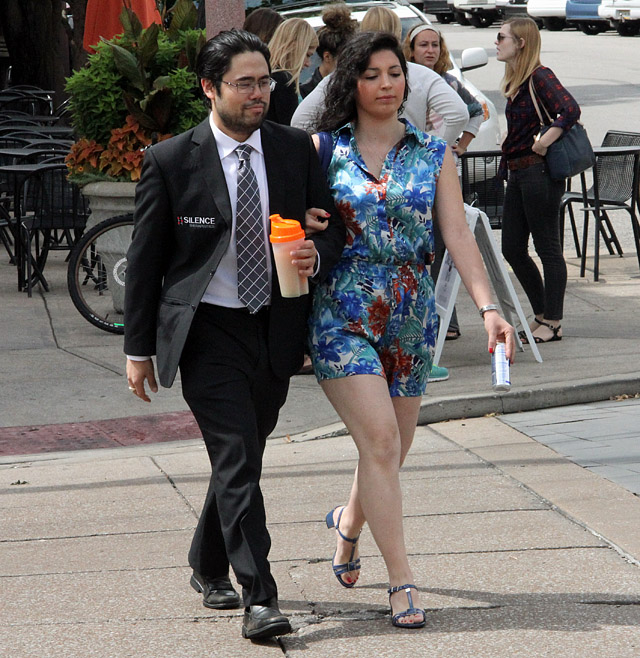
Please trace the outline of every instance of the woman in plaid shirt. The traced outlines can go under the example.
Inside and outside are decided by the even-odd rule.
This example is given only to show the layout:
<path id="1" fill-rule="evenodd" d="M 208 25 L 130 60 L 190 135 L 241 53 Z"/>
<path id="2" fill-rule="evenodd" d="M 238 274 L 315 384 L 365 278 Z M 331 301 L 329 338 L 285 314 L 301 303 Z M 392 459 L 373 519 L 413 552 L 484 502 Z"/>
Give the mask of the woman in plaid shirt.
<path id="1" fill-rule="evenodd" d="M 502 221 L 502 251 L 522 286 L 532 306 L 534 317 L 530 325 L 536 343 L 559 341 L 562 337 L 561 322 L 567 274 L 562 248 L 559 225 L 559 209 L 566 181 L 552 181 L 546 168 L 544 157 L 549 146 L 574 125 L 580 116 L 580 109 L 574 98 L 560 83 L 553 72 L 540 64 L 540 34 L 536 24 L 531 18 L 515 18 L 502 24 L 496 40 L 497 60 L 505 62 L 505 72 L 501 90 L 506 98 L 507 135 L 502 145 L 503 155 L 499 171 L 507 182 Z M 545 133 L 539 137 L 540 122 L 530 94 L 530 78 L 538 101 L 554 119 Z M 543 275 L 529 254 L 528 246 L 530 235 L 543 267 Z M 522 331 L 520 337 L 527 341 Z"/>

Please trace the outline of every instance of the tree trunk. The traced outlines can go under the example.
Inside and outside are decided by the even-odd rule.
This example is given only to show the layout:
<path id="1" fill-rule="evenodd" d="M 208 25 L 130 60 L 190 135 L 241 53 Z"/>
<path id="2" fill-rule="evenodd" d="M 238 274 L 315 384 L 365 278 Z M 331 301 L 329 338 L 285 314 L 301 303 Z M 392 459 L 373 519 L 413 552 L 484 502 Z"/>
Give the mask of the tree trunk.
<path id="1" fill-rule="evenodd" d="M 66 0 L 70 7 L 69 10 L 73 17 L 73 29 L 65 20 L 70 46 L 70 67 L 72 71 L 80 69 L 87 61 L 87 53 L 83 48 L 83 41 L 87 0 Z"/>
<path id="2" fill-rule="evenodd" d="M 11 85 L 27 84 L 55 90 L 57 103 L 64 98 L 64 77 L 70 74 L 71 67 L 79 67 L 86 61 L 82 53 L 82 36 L 84 28 L 84 11 L 87 0 L 70 0 L 70 5 L 73 12 L 74 26 L 73 31 L 63 16 L 63 0 L 1 0 L 0 5 L 0 17 L 11 65 Z"/>

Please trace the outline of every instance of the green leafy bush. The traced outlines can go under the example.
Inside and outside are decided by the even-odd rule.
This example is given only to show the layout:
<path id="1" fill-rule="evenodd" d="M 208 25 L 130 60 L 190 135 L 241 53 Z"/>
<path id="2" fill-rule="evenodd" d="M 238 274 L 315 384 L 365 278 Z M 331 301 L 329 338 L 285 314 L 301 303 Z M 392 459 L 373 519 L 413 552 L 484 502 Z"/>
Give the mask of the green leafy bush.
<path id="1" fill-rule="evenodd" d="M 78 135 L 93 139 L 100 143 L 106 143 L 110 136 L 110 128 L 122 126 L 128 113 L 123 97 L 122 77 L 115 65 L 112 48 L 105 42 L 96 45 L 96 53 L 90 56 L 87 66 L 75 72 L 67 81 L 66 89 L 70 96 L 69 106 L 72 116 L 73 127 Z"/>
<path id="2" fill-rule="evenodd" d="M 121 15 L 124 30 L 123 34 L 97 44 L 85 67 L 73 73 L 67 80 L 66 88 L 70 98 L 70 111 L 81 148 L 75 150 L 74 158 L 69 163 L 72 176 L 82 169 L 84 176 L 88 170 L 94 175 L 109 177 L 114 171 L 113 167 L 101 169 L 85 166 L 80 154 L 87 152 L 87 144 L 96 143 L 90 149 L 92 154 L 101 149 L 109 150 L 108 143 L 115 138 L 115 143 L 122 144 L 120 130 L 137 136 L 135 141 L 130 140 L 131 146 L 150 143 L 154 135 L 164 138 L 183 132 L 196 125 L 207 115 L 207 109 L 201 97 L 196 75 L 194 71 L 197 54 L 206 40 L 204 31 L 194 29 L 197 13 L 192 0 L 178 0 L 171 10 L 170 22 L 163 19 L 163 25 L 169 24 L 168 29 L 155 23 L 143 30 L 135 12 L 125 8 Z M 140 172 L 137 165 L 131 175 L 133 181 Z M 121 168 L 116 168 L 118 176 L 123 176 Z"/>

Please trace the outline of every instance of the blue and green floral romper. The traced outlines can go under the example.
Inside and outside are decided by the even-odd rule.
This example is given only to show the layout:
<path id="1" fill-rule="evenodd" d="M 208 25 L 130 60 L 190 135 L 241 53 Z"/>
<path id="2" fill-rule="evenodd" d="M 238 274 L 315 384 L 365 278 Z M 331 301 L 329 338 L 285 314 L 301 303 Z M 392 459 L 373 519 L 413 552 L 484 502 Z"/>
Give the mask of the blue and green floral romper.
<path id="1" fill-rule="evenodd" d="M 437 332 L 434 284 L 425 266 L 432 261 L 433 243 L 431 212 L 446 145 L 444 141 L 421 132 L 406 121 L 405 137 L 386 157 L 379 180 L 368 172 L 353 135 L 353 125 L 349 124 L 332 134 L 334 147 L 328 175 L 335 204 L 347 228 L 347 240 L 341 259 L 334 267 L 325 282 L 315 288 L 312 311 L 309 322 L 310 352 L 318 381 L 360 374 L 381 375 L 387 380 L 391 396 L 417 397 L 424 393 L 431 367 Z"/>

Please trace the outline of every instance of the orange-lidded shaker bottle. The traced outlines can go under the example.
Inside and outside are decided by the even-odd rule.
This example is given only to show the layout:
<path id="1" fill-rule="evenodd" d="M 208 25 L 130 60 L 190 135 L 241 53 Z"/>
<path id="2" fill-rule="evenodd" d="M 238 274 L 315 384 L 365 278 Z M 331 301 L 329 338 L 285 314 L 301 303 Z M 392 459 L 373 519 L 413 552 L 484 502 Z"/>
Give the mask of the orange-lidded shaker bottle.
<path id="1" fill-rule="evenodd" d="M 298 220 L 284 219 L 278 214 L 272 214 L 270 218 L 271 226 L 270 241 L 272 245 L 281 293 L 283 297 L 298 297 L 309 292 L 307 276 L 300 276 L 298 272 L 298 266 L 292 263 L 291 252 L 300 246 L 305 239 L 305 234 Z"/>

